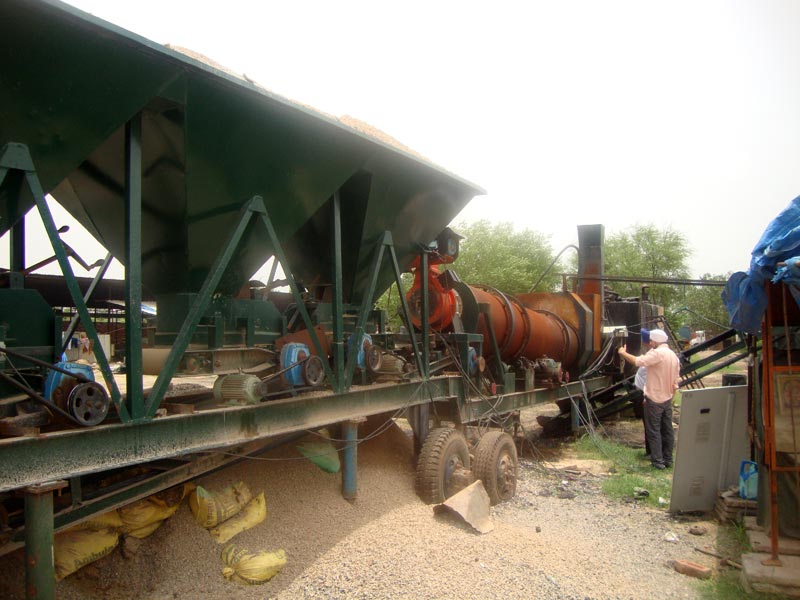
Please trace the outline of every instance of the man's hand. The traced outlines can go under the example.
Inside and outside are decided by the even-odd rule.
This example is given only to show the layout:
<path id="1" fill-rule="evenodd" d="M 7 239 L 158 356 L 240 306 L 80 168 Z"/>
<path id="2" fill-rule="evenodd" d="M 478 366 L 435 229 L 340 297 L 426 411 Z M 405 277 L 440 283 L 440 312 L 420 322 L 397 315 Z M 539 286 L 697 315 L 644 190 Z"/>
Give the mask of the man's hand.
<path id="1" fill-rule="evenodd" d="M 618 353 L 621 355 L 627 352 L 627 349 L 626 344 L 624 344 L 618 349 Z"/>

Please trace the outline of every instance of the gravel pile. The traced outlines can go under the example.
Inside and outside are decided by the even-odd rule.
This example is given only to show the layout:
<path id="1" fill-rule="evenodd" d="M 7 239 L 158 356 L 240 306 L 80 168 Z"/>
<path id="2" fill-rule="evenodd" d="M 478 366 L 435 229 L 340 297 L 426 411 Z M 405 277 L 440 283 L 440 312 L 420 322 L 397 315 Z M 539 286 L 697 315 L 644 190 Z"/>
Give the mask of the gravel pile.
<path id="1" fill-rule="evenodd" d="M 260 586 L 243 586 L 223 580 L 219 545 L 195 522 L 186 504 L 148 539 L 126 543 L 111 554 L 57 584 L 58 599 L 135 599 L 154 600 L 210 598 L 215 599 L 418 599 L 613 598 L 617 599 L 696 598 L 696 581 L 672 570 L 667 561 L 685 558 L 711 567 L 714 560 L 691 550 L 695 546 L 713 546 L 715 524 L 704 522 L 710 531 L 703 540 L 687 534 L 690 523 L 675 521 L 665 512 L 606 499 L 599 490 L 601 465 L 564 470 L 574 459 L 558 464 L 524 460 L 521 465 L 517 496 L 510 502 L 493 508 L 495 531 L 482 536 L 449 516 L 434 516 L 431 507 L 421 503 L 414 493 L 409 439 L 397 428 L 359 446 L 359 496 L 353 504 L 342 499 L 340 475 L 327 474 L 300 457 L 293 445 L 264 456 L 272 460 L 248 461 L 198 480 L 202 486 L 216 491 L 243 479 L 254 493 L 266 492 L 268 514 L 265 522 L 237 536 L 232 542 L 253 551 L 285 549 L 289 564 L 272 581 Z M 20 552 L 0 558 L 0 598 L 24 598 L 24 571 Z M 677 535 L 677 542 L 665 541 L 669 533 Z"/>
<path id="2" fill-rule="evenodd" d="M 528 599 L 608 599 L 693 598 L 697 595 L 694 581 L 675 572 L 668 561 L 686 557 L 712 567 L 707 558 L 691 550 L 699 541 L 688 533 L 689 524 L 673 521 L 667 514 L 632 503 L 621 503 L 606 499 L 599 491 L 599 479 L 588 474 L 570 481 L 557 472 L 547 472 L 536 463 L 523 462 L 517 496 L 513 501 L 492 509 L 496 530 L 483 536 L 449 518 L 433 517 L 430 507 L 413 502 L 375 519 L 323 554 L 286 588 L 274 596 L 279 599 L 370 598 L 412 599 L 421 598 Z M 664 540 L 668 533 L 677 534 L 677 543 Z"/>

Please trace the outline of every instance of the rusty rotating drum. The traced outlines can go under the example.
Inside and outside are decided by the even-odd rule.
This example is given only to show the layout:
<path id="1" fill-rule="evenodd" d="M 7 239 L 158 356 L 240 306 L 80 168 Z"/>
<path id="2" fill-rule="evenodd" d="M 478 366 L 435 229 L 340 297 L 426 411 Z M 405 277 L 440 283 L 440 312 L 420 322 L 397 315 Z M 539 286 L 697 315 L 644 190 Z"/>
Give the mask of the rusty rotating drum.
<path id="1" fill-rule="evenodd" d="M 532 359 L 547 357 L 560 362 L 567 369 L 575 363 L 579 354 L 579 334 L 570 324 L 553 312 L 529 307 L 514 297 L 492 288 L 458 283 L 454 287 L 462 302 L 462 320 L 467 331 L 472 331 L 484 335 L 483 352 L 486 356 L 493 351 L 488 323 L 490 323 L 503 361 L 510 363 L 522 357 Z M 486 312 L 481 312 L 481 305 L 486 305 Z"/>

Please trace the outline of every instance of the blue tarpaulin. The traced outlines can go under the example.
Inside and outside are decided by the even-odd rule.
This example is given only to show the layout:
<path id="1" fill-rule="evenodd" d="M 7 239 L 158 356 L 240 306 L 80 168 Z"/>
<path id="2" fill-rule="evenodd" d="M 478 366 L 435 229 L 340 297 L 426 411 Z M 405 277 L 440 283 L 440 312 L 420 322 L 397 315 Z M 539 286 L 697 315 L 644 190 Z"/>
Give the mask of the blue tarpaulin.
<path id="1" fill-rule="evenodd" d="M 734 273 L 729 279 L 722 294 L 722 298 L 729 314 L 731 327 L 740 331 L 755 334 L 759 333 L 767 302 L 765 288 L 766 281 L 781 282 L 791 284 L 790 289 L 796 301 L 800 302 L 800 294 L 797 287 L 800 283 L 800 196 L 798 196 L 770 223 L 753 250 L 750 267 L 747 273 L 741 272 Z"/>

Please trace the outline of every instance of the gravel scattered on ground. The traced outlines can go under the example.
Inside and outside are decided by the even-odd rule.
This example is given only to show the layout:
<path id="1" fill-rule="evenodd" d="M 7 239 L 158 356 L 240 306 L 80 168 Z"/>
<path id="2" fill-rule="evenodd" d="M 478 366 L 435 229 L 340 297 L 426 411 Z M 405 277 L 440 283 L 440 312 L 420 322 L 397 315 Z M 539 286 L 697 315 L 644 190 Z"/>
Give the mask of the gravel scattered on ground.
<path id="1" fill-rule="evenodd" d="M 263 456 L 271 460 L 250 460 L 197 480 L 207 489 L 218 490 L 243 479 L 254 493 L 266 492 L 268 514 L 265 522 L 235 537 L 233 543 L 252 551 L 285 549 L 289 560 L 284 570 L 263 586 L 243 586 L 224 580 L 219 555 L 222 548 L 197 524 L 185 502 L 171 519 L 145 540 L 125 543 L 122 547 L 57 584 L 57 597 L 66 600 L 89 599 L 295 599 L 517 599 L 547 598 L 606 599 L 696 598 L 696 581 L 674 571 L 668 561 L 682 558 L 714 567 L 714 560 L 692 550 L 697 545 L 714 546 L 717 526 L 714 521 L 682 520 L 638 503 L 610 500 L 599 489 L 608 466 L 596 461 L 578 461 L 561 447 L 521 461 L 517 494 L 512 501 L 492 508 L 495 530 L 483 536 L 452 517 L 437 515 L 414 495 L 410 442 L 398 427 L 390 431 L 359 446 L 359 494 L 352 504 L 341 497 L 341 474 L 328 474 L 301 458 L 292 444 Z M 24 574 L 21 551 L 0 559 L 0 598 L 24 598 Z M 687 530 L 700 522 L 709 530 L 702 541 Z M 670 533 L 677 537 L 677 542 L 666 541 Z"/>

